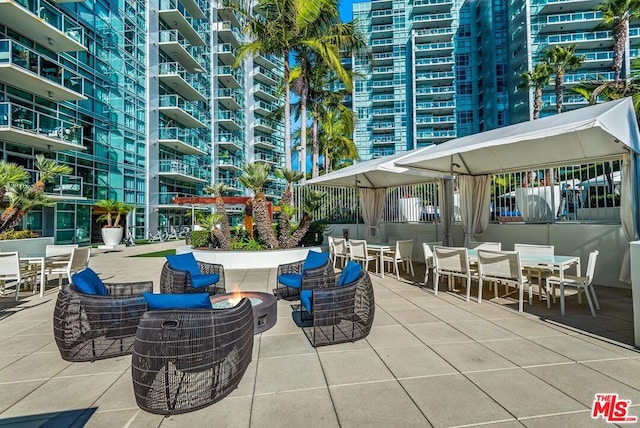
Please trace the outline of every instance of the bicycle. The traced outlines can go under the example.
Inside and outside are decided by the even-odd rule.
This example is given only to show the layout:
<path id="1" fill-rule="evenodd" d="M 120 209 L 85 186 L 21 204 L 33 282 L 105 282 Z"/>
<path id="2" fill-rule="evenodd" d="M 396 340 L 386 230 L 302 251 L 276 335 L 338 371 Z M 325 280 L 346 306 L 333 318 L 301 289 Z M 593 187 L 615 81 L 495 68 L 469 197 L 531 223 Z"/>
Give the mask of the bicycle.
<path id="1" fill-rule="evenodd" d="M 128 247 L 137 245 L 136 244 L 134 235 L 134 231 L 133 229 L 129 229 L 127 235 L 126 233 L 126 237 L 123 238 L 122 243 L 123 243 Z"/>

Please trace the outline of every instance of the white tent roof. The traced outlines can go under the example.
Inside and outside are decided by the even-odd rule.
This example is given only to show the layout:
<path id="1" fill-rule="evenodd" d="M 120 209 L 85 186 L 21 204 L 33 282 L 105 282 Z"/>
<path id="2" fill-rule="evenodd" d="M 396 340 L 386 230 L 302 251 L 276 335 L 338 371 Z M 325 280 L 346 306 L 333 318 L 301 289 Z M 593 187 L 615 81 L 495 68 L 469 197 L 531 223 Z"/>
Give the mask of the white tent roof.
<path id="1" fill-rule="evenodd" d="M 348 167 L 334 171 L 307 181 L 306 184 L 313 184 L 337 187 L 384 188 L 429 182 L 442 177 L 448 177 L 448 174 L 414 170 L 404 167 L 397 166 L 393 163 L 407 157 L 407 152 L 402 153 L 396 154 L 358 163 Z"/>
<path id="2" fill-rule="evenodd" d="M 438 146 L 415 150 L 402 159 L 396 161 L 397 166 L 444 172 L 475 175 L 543 168 L 573 164 L 582 164 L 598 160 L 617 158 L 630 151 L 640 152 L 640 137 L 631 98 L 625 98 L 620 100 L 600 104 L 536 120 L 513 125 L 448 141 Z"/>

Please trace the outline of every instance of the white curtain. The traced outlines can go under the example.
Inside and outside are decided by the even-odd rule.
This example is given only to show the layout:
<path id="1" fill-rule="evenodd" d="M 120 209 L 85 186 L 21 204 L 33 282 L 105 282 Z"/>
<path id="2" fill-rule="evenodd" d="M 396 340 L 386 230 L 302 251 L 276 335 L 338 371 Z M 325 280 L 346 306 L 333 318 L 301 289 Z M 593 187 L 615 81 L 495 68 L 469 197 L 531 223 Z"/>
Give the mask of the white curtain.
<path id="1" fill-rule="evenodd" d="M 460 209 L 461 219 L 465 236 L 465 247 L 470 240 L 475 240 L 475 235 L 483 233 L 486 229 L 488 225 L 490 217 L 490 189 L 491 179 L 490 175 L 476 176 L 462 175 L 458 177 L 458 181 L 460 196 Z"/>
<path id="2" fill-rule="evenodd" d="M 439 196 L 440 216 L 440 220 L 443 227 L 443 237 L 442 241 L 443 245 L 448 246 L 454 244 L 450 242 L 451 226 L 451 214 L 453 210 L 453 188 L 452 179 L 439 179 Z"/>
<path id="3" fill-rule="evenodd" d="M 367 227 L 377 227 L 381 221 L 385 205 L 386 188 L 379 188 L 375 189 L 365 188 L 360 188 L 360 202 L 362 215 L 364 222 Z"/>
<path id="4" fill-rule="evenodd" d="M 630 155 L 626 153 L 623 157 L 621 172 L 620 205 L 620 213 L 622 227 L 628 242 L 631 242 L 634 238 L 633 198 L 632 176 Z M 630 248 L 628 243 L 625 250 L 620 271 L 619 278 L 621 282 L 631 283 Z"/>

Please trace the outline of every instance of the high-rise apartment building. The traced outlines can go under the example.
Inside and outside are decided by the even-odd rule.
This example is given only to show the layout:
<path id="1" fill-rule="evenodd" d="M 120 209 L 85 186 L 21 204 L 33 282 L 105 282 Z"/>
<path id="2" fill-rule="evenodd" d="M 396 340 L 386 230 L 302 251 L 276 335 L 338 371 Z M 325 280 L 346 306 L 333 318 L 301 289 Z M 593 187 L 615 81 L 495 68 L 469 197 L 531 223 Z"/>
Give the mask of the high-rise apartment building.
<path id="1" fill-rule="evenodd" d="M 543 57 L 546 49 L 555 45 L 576 45 L 576 54 L 586 56 L 580 69 L 566 71 L 564 105 L 566 110 L 586 106 L 587 101 L 569 90 L 583 80 L 612 79 L 613 31 L 601 29 L 602 15 L 595 10 L 599 0 L 374 0 L 353 4 L 353 16 L 367 40 L 373 56 L 373 67 L 364 59 L 354 58 L 355 79 L 353 98 L 353 108 L 357 116 L 354 139 L 363 160 L 443 142 L 447 140 L 531 119 L 533 106 L 533 93 L 519 88 L 521 73 L 534 67 Z M 632 72 L 630 60 L 639 57 L 640 37 L 640 22 L 631 22 L 624 71 L 626 77 Z M 554 114 L 556 100 L 552 81 L 544 90 L 542 115 Z"/>
<path id="2" fill-rule="evenodd" d="M 237 182 L 244 163 L 260 159 L 281 167 L 283 150 L 282 123 L 267 117 L 280 105 L 276 90 L 282 74 L 282 61 L 268 57 L 247 58 L 238 68 L 232 66 L 242 39 L 240 15 L 229 7 L 203 0 L 150 0 L 92 1 L 0 0 L 0 159 L 25 166 L 36 179 L 35 155 L 40 153 L 72 168 L 73 173 L 47 185 L 46 192 L 57 200 L 56 206 L 29 211 L 24 226 L 56 238 L 56 243 L 87 243 L 100 234 L 95 219 L 100 213 L 93 205 L 99 199 L 121 200 L 135 207 L 127 226 L 135 228 L 136 237 L 145 237 L 150 230 L 192 223 L 184 217 L 192 208 L 173 204 L 173 197 L 202 195 L 204 186 L 224 181 L 236 195 L 248 192 Z M 278 198 L 284 185 L 271 176 L 266 194 Z"/>

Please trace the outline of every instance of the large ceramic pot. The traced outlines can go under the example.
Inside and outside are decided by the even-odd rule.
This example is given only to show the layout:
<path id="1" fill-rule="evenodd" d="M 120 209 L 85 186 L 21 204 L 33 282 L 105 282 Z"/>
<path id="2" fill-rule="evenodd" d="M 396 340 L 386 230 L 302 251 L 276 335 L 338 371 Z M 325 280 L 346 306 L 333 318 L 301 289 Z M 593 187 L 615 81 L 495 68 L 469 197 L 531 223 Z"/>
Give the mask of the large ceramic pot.
<path id="1" fill-rule="evenodd" d="M 109 228 L 103 227 L 101 230 L 102 238 L 105 245 L 110 246 L 114 246 L 119 245 L 122 239 L 123 235 L 123 227 L 115 227 Z"/>

